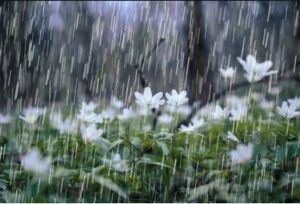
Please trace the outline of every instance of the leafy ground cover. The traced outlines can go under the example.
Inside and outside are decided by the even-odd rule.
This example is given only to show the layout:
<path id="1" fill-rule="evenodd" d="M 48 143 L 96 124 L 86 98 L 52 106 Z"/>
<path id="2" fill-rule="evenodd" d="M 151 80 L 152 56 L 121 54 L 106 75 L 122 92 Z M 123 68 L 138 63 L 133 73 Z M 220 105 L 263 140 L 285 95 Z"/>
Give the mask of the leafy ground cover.
<path id="1" fill-rule="evenodd" d="M 287 98 L 284 92 L 278 95 L 279 89 L 274 89 L 266 94 L 261 93 L 266 87 L 261 85 L 256 88 L 255 84 L 242 96 L 227 94 L 224 99 L 211 103 L 199 110 L 187 126 L 183 125 L 176 129 L 176 125 L 191 111 L 189 106 L 184 105 L 187 101 L 186 92 L 177 93 L 175 90 L 167 94 L 158 93 L 152 95 L 151 88 L 146 88 L 144 92 L 135 94 L 137 104 L 125 109 L 123 102 L 115 98 L 107 105 L 84 102 L 81 106 L 57 108 L 50 107 L 41 109 L 36 107 L 27 108 L 23 113 L 15 113 L 10 116 L 1 115 L 0 136 L 0 202 L 7 202 L 293 202 L 300 201 L 300 179 L 299 172 L 300 98 Z M 152 113 L 153 108 L 162 110 L 162 115 L 158 116 Z M 151 129 L 154 119 L 158 120 L 155 130 Z M 246 77 L 251 81 L 251 70 Z"/>

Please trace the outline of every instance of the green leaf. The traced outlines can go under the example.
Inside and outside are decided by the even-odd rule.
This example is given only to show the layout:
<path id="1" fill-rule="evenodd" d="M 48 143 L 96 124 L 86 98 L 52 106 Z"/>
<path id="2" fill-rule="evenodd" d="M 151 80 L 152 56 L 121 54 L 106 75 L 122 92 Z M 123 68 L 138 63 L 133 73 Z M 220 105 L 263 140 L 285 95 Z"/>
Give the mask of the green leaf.
<path id="1" fill-rule="evenodd" d="M 19 203 L 23 201 L 24 202 L 25 202 L 26 196 L 24 192 L 15 192 L 13 193 L 8 191 L 4 191 L 0 194 L 2 194 L 2 196 L 6 203 Z"/>
<path id="2" fill-rule="evenodd" d="M 154 139 L 162 141 L 160 140 L 167 140 L 172 138 L 174 134 L 175 133 L 164 132 L 160 132 L 158 133 L 154 133 L 153 136 Z"/>
<path id="3" fill-rule="evenodd" d="M 137 137 L 132 137 L 131 139 L 130 137 L 130 142 L 135 148 L 142 149 L 141 139 Z"/>
<path id="4" fill-rule="evenodd" d="M 109 148 L 109 150 L 113 150 L 112 149 L 120 144 L 121 144 L 125 141 L 122 139 L 118 139 L 120 140 L 115 141 L 112 143 L 111 144 Z"/>
<path id="5" fill-rule="evenodd" d="M 73 169 L 67 169 L 62 167 L 58 167 L 55 171 L 53 176 L 56 177 L 65 177 L 75 175 L 77 172 L 78 174 L 78 171 Z"/>
<path id="6" fill-rule="evenodd" d="M 157 145 L 161 148 L 164 154 L 164 155 L 168 156 L 170 152 L 169 149 L 165 143 L 158 141 L 156 141 Z"/>
<path id="7" fill-rule="evenodd" d="M 162 167 L 172 169 L 174 168 L 161 162 L 152 161 L 151 159 L 147 158 L 141 158 L 137 163 L 137 165 L 142 164 L 151 165 L 160 166 L 162 169 Z"/>
<path id="8" fill-rule="evenodd" d="M 102 177 L 103 176 L 98 176 L 94 175 L 94 181 L 95 181 L 107 188 L 116 193 L 120 196 L 126 199 L 127 198 L 127 194 L 116 184 L 110 179 Z"/>
<path id="9" fill-rule="evenodd" d="M 98 141 L 95 143 L 98 144 L 101 148 L 102 149 L 105 151 L 108 151 L 110 148 L 112 144 L 111 142 L 102 137 L 100 137 Z"/>
<path id="10" fill-rule="evenodd" d="M 289 142 L 283 146 L 279 147 L 276 152 L 276 158 L 277 162 L 284 162 L 285 160 L 287 161 L 293 158 L 294 157 L 299 154 L 299 146 L 297 142 Z"/>
<path id="11" fill-rule="evenodd" d="M 224 181 L 223 179 L 220 180 L 216 180 L 210 183 L 203 185 L 197 187 L 190 190 L 187 201 L 188 200 L 190 202 L 195 200 L 204 195 L 205 195 L 214 188 L 221 186 Z"/>
<path id="12" fill-rule="evenodd" d="M 0 178 L 0 190 L 5 190 L 6 188 L 6 186 L 8 182 L 7 180 Z"/>

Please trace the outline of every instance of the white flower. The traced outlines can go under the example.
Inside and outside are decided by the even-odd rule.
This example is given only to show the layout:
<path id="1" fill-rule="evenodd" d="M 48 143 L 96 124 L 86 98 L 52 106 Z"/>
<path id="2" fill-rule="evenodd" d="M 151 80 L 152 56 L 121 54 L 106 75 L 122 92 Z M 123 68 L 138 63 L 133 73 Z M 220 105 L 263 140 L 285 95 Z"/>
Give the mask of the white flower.
<path id="1" fill-rule="evenodd" d="M 124 106 L 124 102 L 123 101 L 118 99 L 116 96 L 112 96 L 111 98 L 110 105 L 114 108 L 119 109 L 123 107 Z"/>
<path id="2" fill-rule="evenodd" d="M 35 148 L 30 151 L 31 152 L 26 153 L 26 155 L 21 157 L 21 164 L 26 171 L 31 171 L 35 173 L 41 174 L 48 173 L 51 167 L 51 160 L 48 156 L 46 159 L 42 159 L 41 156 L 40 151 L 37 149 Z"/>
<path id="3" fill-rule="evenodd" d="M 142 128 L 142 130 L 147 132 L 151 130 L 152 129 L 151 125 L 144 125 Z"/>
<path id="4" fill-rule="evenodd" d="M 239 140 L 232 132 L 228 131 L 227 133 L 227 137 L 226 138 L 233 141 L 240 142 Z"/>
<path id="5" fill-rule="evenodd" d="M 97 106 L 98 105 L 93 102 L 92 101 L 87 104 L 84 101 L 82 104 L 80 108 L 80 111 L 78 115 L 77 113 L 77 119 L 83 122 L 90 123 L 101 123 L 103 119 L 102 116 L 103 115 L 96 114 L 94 111 Z"/>
<path id="6" fill-rule="evenodd" d="M 129 170 L 129 167 L 126 160 L 122 160 L 120 154 L 114 154 L 112 157 L 112 166 L 115 171 L 121 172 L 125 172 Z"/>
<path id="7" fill-rule="evenodd" d="M 288 99 L 288 101 L 290 105 L 295 107 L 296 109 L 300 108 L 300 97 L 297 98 L 296 96 L 294 99 Z"/>
<path id="8" fill-rule="evenodd" d="M 59 130 L 59 133 L 62 134 L 66 133 L 67 134 L 71 134 L 75 133 L 76 129 L 76 124 L 70 117 L 66 119 L 63 121 L 61 113 L 54 113 L 50 119 L 50 121 L 53 127 Z"/>
<path id="9" fill-rule="evenodd" d="M 242 164 L 248 161 L 252 158 L 253 152 L 253 144 L 249 143 L 251 144 L 245 145 L 241 144 L 237 146 L 237 149 L 230 152 L 229 153 L 230 159 L 231 157 L 232 164 Z"/>
<path id="10" fill-rule="evenodd" d="M 96 104 L 92 101 L 91 100 L 88 104 L 84 102 L 82 102 L 81 110 L 80 111 L 85 113 L 92 112 L 94 111 L 97 106 L 97 104 Z"/>
<path id="11" fill-rule="evenodd" d="M 293 105 L 287 105 L 289 104 L 285 101 L 284 101 L 281 106 L 280 108 L 278 105 L 277 109 L 277 113 L 284 117 L 287 117 L 285 118 L 290 119 L 296 117 L 300 115 L 300 112 L 296 111 L 296 107 Z"/>
<path id="12" fill-rule="evenodd" d="M 171 96 L 169 93 L 166 93 L 167 103 L 171 105 L 171 106 L 175 106 L 176 107 L 184 104 L 188 102 L 188 98 L 186 97 L 187 93 L 185 90 L 181 92 L 180 91 L 179 95 L 177 91 L 173 89 L 171 92 Z"/>
<path id="13" fill-rule="evenodd" d="M 157 109 L 159 106 L 164 104 L 165 102 L 165 100 L 163 99 L 161 99 L 163 95 L 161 91 L 153 96 L 152 95 L 151 89 L 148 87 L 146 87 L 144 91 L 143 95 L 138 92 L 135 92 L 136 102 L 139 105 L 146 108 L 150 109 L 155 108 Z"/>
<path id="14" fill-rule="evenodd" d="M 162 115 L 158 117 L 158 122 L 164 124 L 170 124 L 172 122 L 173 118 L 171 115 L 166 114 L 162 114 Z"/>
<path id="15" fill-rule="evenodd" d="M 85 142 L 88 141 L 90 142 L 98 140 L 100 137 L 104 132 L 105 131 L 101 129 L 97 129 L 95 124 L 91 124 L 87 126 L 86 126 L 82 124 L 81 125 L 80 129 L 81 131 L 81 135 L 83 139 Z"/>
<path id="16" fill-rule="evenodd" d="M 136 116 L 135 112 L 133 111 L 131 107 L 127 108 L 124 108 L 122 114 L 121 114 L 117 117 L 121 120 L 126 120 L 132 118 Z"/>
<path id="17" fill-rule="evenodd" d="M 78 114 L 77 115 L 77 119 L 83 122 L 92 123 L 98 122 L 102 122 L 102 115 L 101 117 L 95 113 L 93 112 L 88 112 L 81 110 L 82 111 Z"/>
<path id="18" fill-rule="evenodd" d="M 214 119 L 219 120 L 225 119 L 229 116 L 230 112 L 229 112 L 228 108 L 226 108 L 222 109 L 222 107 L 218 105 L 217 105 L 215 110 L 216 111 L 212 113 L 212 115 Z"/>
<path id="19" fill-rule="evenodd" d="M 262 99 L 264 100 L 260 101 L 259 106 L 264 109 L 268 109 L 269 110 L 273 108 L 274 104 L 274 102 L 272 101 L 267 101 L 266 99 Z"/>
<path id="20" fill-rule="evenodd" d="M 199 121 L 197 118 L 193 118 L 189 124 L 188 126 L 182 125 L 180 126 L 179 131 L 182 132 L 193 132 L 197 129 L 203 126 L 205 123 L 202 117 Z"/>
<path id="21" fill-rule="evenodd" d="M 191 123 L 190 122 L 188 126 L 182 125 L 180 126 L 179 131 L 182 132 L 193 132 L 195 129 L 194 125 Z"/>
<path id="22" fill-rule="evenodd" d="M 220 72 L 222 77 L 226 79 L 228 78 L 232 79 L 230 78 L 233 78 L 236 72 L 236 70 L 231 67 L 227 68 L 226 70 L 221 68 L 222 69 L 219 69 Z"/>
<path id="23" fill-rule="evenodd" d="M 229 119 L 234 121 L 238 121 L 244 118 L 245 116 L 246 118 L 248 107 L 244 105 L 242 105 L 238 106 L 236 109 L 232 109 L 231 111 L 231 115 L 232 115 Z"/>
<path id="24" fill-rule="evenodd" d="M 203 118 L 199 119 L 196 117 L 194 117 L 191 121 L 193 125 L 195 128 L 196 129 L 201 127 L 205 125 L 206 124 Z"/>
<path id="25" fill-rule="evenodd" d="M 64 133 L 68 134 L 72 134 L 76 132 L 76 128 L 77 126 L 75 122 L 76 121 L 73 121 L 70 117 L 68 118 L 67 118 L 63 121 L 62 122 L 58 127 L 57 125 L 58 131 L 59 129 L 60 134 L 64 134 Z"/>
<path id="26" fill-rule="evenodd" d="M 95 114 L 95 116 L 93 120 L 92 119 L 92 123 L 103 123 L 104 118 L 105 119 L 104 115 L 100 114 Z"/>
<path id="27" fill-rule="evenodd" d="M 7 114 L 8 115 L 4 115 L 0 114 L 0 124 L 7 124 L 11 122 L 13 118 L 9 115 Z"/>
<path id="28" fill-rule="evenodd" d="M 113 120 L 117 115 L 116 111 L 115 110 L 111 108 L 106 108 L 108 109 L 103 110 L 100 115 L 101 115 L 103 119 Z"/>
<path id="29" fill-rule="evenodd" d="M 254 56 L 250 55 L 248 55 L 245 61 L 238 57 L 237 59 L 242 66 L 243 68 L 246 72 L 244 75 L 249 82 L 254 82 L 259 81 L 266 76 L 279 73 L 277 72 L 279 71 L 269 71 L 273 64 L 272 61 L 266 61 L 262 63 L 257 63 L 257 62 Z"/>
<path id="30" fill-rule="evenodd" d="M 19 118 L 30 124 L 34 124 L 37 121 L 38 117 L 44 114 L 44 109 L 39 108 L 35 107 L 30 107 L 26 109 L 25 108 L 23 116 L 19 116 Z"/>

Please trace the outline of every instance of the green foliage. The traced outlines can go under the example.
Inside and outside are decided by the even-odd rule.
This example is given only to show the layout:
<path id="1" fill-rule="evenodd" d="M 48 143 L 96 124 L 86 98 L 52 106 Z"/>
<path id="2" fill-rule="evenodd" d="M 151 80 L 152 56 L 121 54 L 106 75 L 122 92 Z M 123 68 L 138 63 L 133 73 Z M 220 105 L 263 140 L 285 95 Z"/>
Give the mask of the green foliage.
<path id="1" fill-rule="evenodd" d="M 260 109 L 255 107 L 251 113 L 252 120 L 236 123 L 228 120 L 212 123 L 193 133 L 186 133 L 163 131 L 141 131 L 116 119 L 100 126 L 107 131 L 98 142 L 84 142 L 79 133 L 74 135 L 60 134 L 52 128 L 46 118 L 42 124 L 34 128 L 20 121 L 10 124 L 11 128 L 2 129 L 0 139 L 0 202 L 7 202 L 279 202 L 300 201 L 300 190 L 299 161 L 300 150 L 299 143 L 300 131 L 299 120 L 292 120 L 286 136 L 286 121 L 276 116 L 271 120 L 267 121 L 257 118 L 265 118 L 265 114 Z M 20 163 L 20 157 L 32 147 L 38 147 L 41 151 L 43 156 L 52 156 L 52 167 L 50 173 L 45 175 L 38 175 L 24 170 Z M 254 143 L 254 153 L 251 160 L 243 164 L 237 165 L 231 165 L 228 152 L 236 148 L 237 143 L 226 139 L 227 131 L 232 131 L 242 143 L 246 144 L 250 142 Z M 119 153 L 129 167 L 128 171 L 118 171 L 113 165 L 111 158 L 115 153 Z M 142 119 L 136 119 L 130 123 L 138 123 Z"/>

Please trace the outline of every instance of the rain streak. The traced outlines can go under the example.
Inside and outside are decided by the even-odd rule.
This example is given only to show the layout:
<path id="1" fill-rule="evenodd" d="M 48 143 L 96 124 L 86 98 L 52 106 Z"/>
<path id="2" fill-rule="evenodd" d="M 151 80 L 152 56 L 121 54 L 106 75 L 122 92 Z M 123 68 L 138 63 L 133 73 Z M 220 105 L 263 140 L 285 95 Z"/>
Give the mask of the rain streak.
<path id="1" fill-rule="evenodd" d="M 78 203 L 149 203 L 252 202 L 300 202 L 300 57 L 300 1 L 1 1 L 0 6 L 0 203 Z"/>

